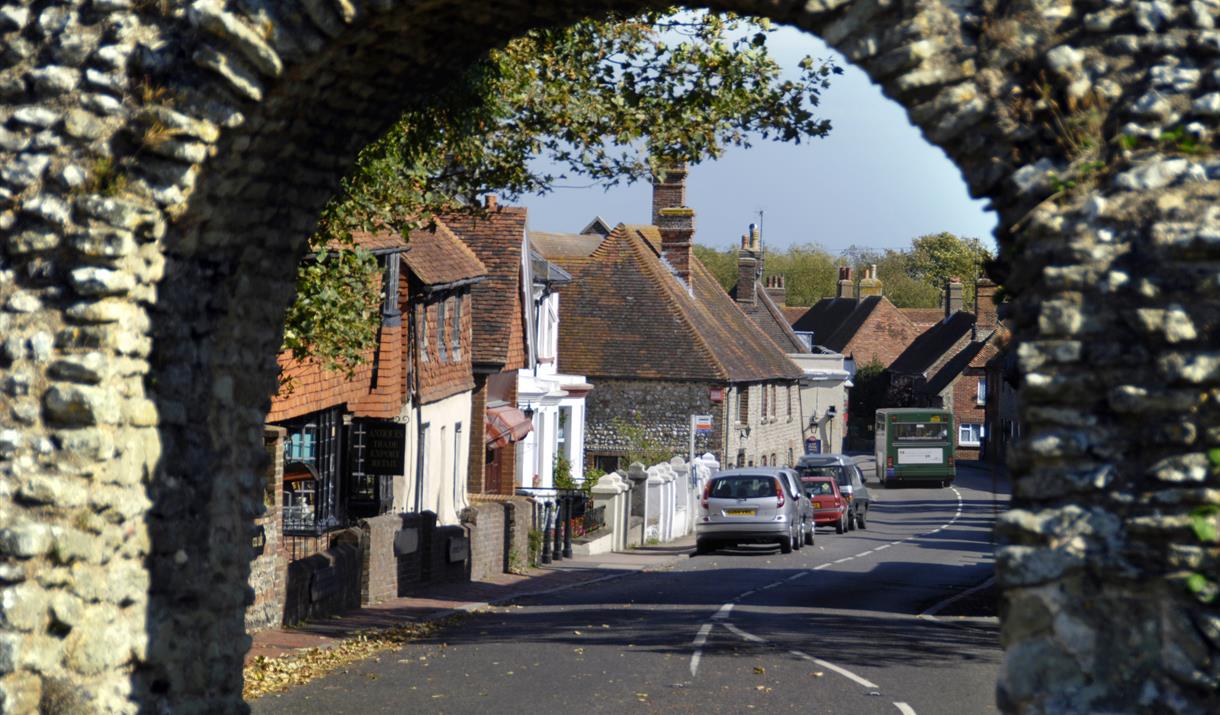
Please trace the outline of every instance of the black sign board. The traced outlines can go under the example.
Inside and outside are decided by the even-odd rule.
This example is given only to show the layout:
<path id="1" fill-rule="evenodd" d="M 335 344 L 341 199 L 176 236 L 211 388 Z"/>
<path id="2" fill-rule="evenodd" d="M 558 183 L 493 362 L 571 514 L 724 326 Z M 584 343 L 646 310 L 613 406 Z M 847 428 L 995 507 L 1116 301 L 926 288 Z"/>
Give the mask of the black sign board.
<path id="1" fill-rule="evenodd" d="M 390 422 L 364 422 L 363 426 L 365 434 L 365 443 L 363 472 L 368 475 L 391 476 L 404 474 L 406 435 L 406 425 Z"/>

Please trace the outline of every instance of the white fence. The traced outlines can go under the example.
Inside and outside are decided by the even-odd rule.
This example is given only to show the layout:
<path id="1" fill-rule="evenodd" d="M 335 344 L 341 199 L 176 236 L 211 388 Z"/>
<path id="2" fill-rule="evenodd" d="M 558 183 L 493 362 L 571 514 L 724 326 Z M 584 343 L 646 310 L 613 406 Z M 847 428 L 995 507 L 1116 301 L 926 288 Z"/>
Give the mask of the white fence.
<path id="1" fill-rule="evenodd" d="M 635 545 L 664 543 L 678 539 L 693 531 L 704 484 L 720 466 L 711 454 L 706 454 L 688 463 L 678 458 L 645 468 L 641 463 L 633 463 L 626 474 L 618 472 L 602 476 L 592 490 L 595 506 L 605 506 L 605 524 L 613 531 L 612 550 L 623 550 Z"/>

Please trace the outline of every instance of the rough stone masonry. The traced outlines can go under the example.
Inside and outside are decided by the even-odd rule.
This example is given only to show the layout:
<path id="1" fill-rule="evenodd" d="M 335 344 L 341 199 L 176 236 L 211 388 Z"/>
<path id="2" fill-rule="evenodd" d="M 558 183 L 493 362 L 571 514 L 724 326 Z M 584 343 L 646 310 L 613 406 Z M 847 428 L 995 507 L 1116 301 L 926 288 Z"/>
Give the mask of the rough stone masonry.
<path id="1" fill-rule="evenodd" d="M 262 433 L 294 268 L 321 208 L 361 146 L 379 135 L 404 105 L 421 102 L 487 48 L 526 30 L 604 9 L 635 10 L 661 1 L 455 0 L 447 3 L 399 0 L 0 0 L 0 662 L 2 711 L 239 713 L 252 522 L 261 511 Z M 716 0 L 711 6 L 763 15 L 813 31 L 865 70 L 956 163 L 974 197 L 988 197 L 1000 217 L 1001 258 L 993 268 L 1017 325 L 1026 438 L 1014 457 L 1015 508 L 1003 517 L 997 556 L 1006 654 L 997 697 L 1005 712 L 1220 712 L 1220 612 L 1217 608 L 1220 414 L 1220 212 L 1216 128 L 1220 107 L 1219 0 L 807 0 Z"/>

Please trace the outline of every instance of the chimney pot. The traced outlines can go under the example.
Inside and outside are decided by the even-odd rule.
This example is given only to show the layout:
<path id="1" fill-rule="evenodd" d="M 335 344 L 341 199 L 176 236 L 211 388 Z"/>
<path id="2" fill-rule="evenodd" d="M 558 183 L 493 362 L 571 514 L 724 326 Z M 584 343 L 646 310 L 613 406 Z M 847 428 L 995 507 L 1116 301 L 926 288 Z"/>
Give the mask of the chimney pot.
<path id="1" fill-rule="evenodd" d="M 866 274 L 860 283 L 859 294 L 861 298 L 882 295 L 882 282 L 877 278 L 876 265 L 873 264 L 865 269 Z"/>
<path id="2" fill-rule="evenodd" d="M 852 269 L 848 266 L 841 266 L 839 269 L 839 279 L 837 285 L 836 298 L 842 298 L 855 299 L 855 288 L 852 276 Z"/>
<path id="3" fill-rule="evenodd" d="M 496 210 L 497 206 L 497 196 L 494 194 L 487 194 L 485 197 L 485 207 L 488 211 L 492 211 Z"/>
<path id="4" fill-rule="evenodd" d="M 946 283 L 945 294 L 945 318 L 947 319 L 957 312 L 962 310 L 962 286 L 960 278 L 956 277 L 950 277 Z"/>

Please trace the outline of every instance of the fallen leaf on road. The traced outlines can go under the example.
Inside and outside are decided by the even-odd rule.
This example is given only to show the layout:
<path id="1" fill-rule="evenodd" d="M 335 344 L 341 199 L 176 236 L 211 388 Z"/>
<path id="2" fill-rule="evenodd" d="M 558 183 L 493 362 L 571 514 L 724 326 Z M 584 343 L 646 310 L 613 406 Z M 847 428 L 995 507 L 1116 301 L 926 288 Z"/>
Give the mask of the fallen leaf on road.
<path id="1" fill-rule="evenodd" d="M 757 674 L 765 674 L 766 671 L 764 667 L 756 666 L 753 668 L 753 672 Z"/>
<path id="2" fill-rule="evenodd" d="M 819 678 L 824 676 L 824 673 L 820 671 L 816 671 L 812 673 L 813 676 Z"/>

